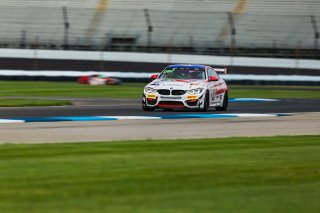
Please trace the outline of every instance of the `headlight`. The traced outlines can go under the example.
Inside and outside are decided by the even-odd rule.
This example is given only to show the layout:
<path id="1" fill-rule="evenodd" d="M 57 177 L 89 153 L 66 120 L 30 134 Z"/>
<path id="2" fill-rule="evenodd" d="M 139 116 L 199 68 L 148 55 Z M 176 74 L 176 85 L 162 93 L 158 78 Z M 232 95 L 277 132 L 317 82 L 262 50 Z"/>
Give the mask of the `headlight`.
<path id="1" fill-rule="evenodd" d="M 186 91 L 190 94 L 200 94 L 203 90 L 203 88 L 198 88 L 197 89 L 193 89 Z"/>
<path id="2" fill-rule="evenodd" d="M 150 87 L 145 87 L 145 89 L 144 89 L 146 93 L 155 93 L 158 91 Z"/>

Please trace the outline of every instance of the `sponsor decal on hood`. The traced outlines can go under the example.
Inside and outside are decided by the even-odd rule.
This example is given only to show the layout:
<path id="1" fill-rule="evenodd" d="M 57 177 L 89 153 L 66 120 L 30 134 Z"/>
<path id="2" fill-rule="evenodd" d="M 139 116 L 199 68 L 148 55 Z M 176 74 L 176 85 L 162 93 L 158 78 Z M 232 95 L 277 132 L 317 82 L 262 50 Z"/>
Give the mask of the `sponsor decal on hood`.
<path id="1" fill-rule="evenodd" d="M 187 89 L 191 89 L 189 88 L 204 86 L 205 82 L 206 82 L 205 80 L 189 79 L 159 79 L 161 80 L 156 80 L 150 83 L 149 85 L 152 86 L 159 88 L 159 87 L 163 88 L 170 87 L 182 89 L 184 88 Z"/>

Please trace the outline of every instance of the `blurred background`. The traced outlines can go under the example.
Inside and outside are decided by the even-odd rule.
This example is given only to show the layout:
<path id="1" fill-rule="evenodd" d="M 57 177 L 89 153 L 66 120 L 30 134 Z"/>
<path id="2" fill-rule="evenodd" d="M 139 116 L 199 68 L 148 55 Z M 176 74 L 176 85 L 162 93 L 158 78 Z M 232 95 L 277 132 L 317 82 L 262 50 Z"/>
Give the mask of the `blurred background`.
<path id="1" fill-rule="evenodd" d="M 320 62 L 319 40 L 320 10 L 320 0 L 175 0 L 72 0 L 15 0 L 5 1 L 1 0 L 0 5 L 0 59 L 1 69 L 47 70 L 119 71 L 148 72 L 160 71 L 165 65 L 176 61 L 171 58 L 164 60 L 144 59 L 133 60 L 133 56 L 124 60 L 124 56 L 105 58 L 104 53 L 121 52 L 203 55 L 227 57 L 223 62 L 215 63 L 214 57 L 209 64 L 228 67 L 231 73 L 245 74 L 253 73 L 258 66 L 261 74 L 296 74 L 319 75 Z M 90 51 L 101 52 L 96 58 L 70 57 L 68 63 L 60 58 L 42 56 L 40 52 L 21 52 L 13 54 L 4 49 L 60 50 L 73 51 Z M 242 57 L 285 59 L 291 59 L 291 61 L 268 61 L 261 65 L 253 64 L 249 61 L 236 63 Z M 204 61 L 196 58 L 192 62 L 199 63 Z M 273 64 L 272 69 L 264 64 Z M 18 56 L 19 61 L 15 60 Z M 185 63 L 190 62 L 181 60 Z"/>

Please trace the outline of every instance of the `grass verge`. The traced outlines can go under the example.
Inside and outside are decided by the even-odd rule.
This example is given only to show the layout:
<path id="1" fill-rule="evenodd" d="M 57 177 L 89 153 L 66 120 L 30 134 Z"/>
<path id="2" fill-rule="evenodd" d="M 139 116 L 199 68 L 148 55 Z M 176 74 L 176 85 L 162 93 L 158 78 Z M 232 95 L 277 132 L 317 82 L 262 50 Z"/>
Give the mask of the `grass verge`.
<path id="1" fill-rule="evenodd" d="M 0 107 L 18 107 L 37 106 L 60 106 L 67 105 L 71 105 L 73 104 L 69 101 L 61 100 L 42 100 L 24 99 L 0 99 Z"/>
<path id="2" fill-rule="evenodd" d="M 32 96 L 55 97 L 90 97 L 113 98 L 141 98 L 143 90 L 144 84 L 126 84 L 119 86 L 97 86 L 81 85 L 74 82 L 32 82 L 10 81 L 2 81 L 0 84 L 0 96 Z M 262 98 L 320 98 L 320 87 L 298 87 L 291 87 L 256 86 L 252 87 L 248 86 L 230 86 L 230 97 L 233 98 L 243 97 Z"/>
<path id="3" fill-rule="evenodd" d="M 31 82 L 9 81 L 2 81 L 0 85 L 0 96 L 26 96 L 59 97 L 85 97 L 118 98 L 140 98 L 142 94 L 144 84 L 126 84 L 118 86 L 114 86 L 110 85 L 106 86 L 99 86 L 81 85 L 75 82 Z"/>
<path id="4" fill-rule="evenodd" d="M 295 98 L 315 99 L 315 98 L 319 99 L 320 97 L 320 87 L 314 86 L 315 87 L 299 86 L 230 86 L 230 97 L 254 98 L 290 98 L 297 99 Z"/>
<path id="5" fill-rule="evenodd" d="M 177 213 L 200 212 L 247 212 L 272 213 L 319 212 L 320 206 L 318 199 L 320 195 L 320 151 L 319 136 L 286 136 L 282 137 L 264 137 L 213 139 L 137 141 L 102 143 L 56 144 L 30 145 L 0 145 L 0 209 L 4 212 L 45 212 L 49 213 L 58 212 L 114 212 L 173 212 Z"/>

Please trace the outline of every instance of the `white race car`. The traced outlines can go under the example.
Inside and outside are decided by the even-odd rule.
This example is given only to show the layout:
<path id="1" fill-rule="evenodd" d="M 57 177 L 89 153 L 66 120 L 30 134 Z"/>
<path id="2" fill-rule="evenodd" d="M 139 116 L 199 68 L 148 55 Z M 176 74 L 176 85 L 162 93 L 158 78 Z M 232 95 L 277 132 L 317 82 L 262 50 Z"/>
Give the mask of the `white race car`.
<path id="1" fill-rule="evenodd" d="M 179 64 L 175 65 L 171 65 L 167 67 L 158 75 L 151 75 L 152 82 L 145 86 L 142 101 L 142 108 L 146 111 L 152 111 L 156 108 L 171 109 L 193 109 L 203 111 L 207 111 L 209 107 L 214 107 L 219 111 L 226 111 L 228 106 L 228 88 L 225 82 L 218 74 L 219 72 L 226 73 L 226 69 L 219 69 L 204 65 L 190 65 Z"/>

